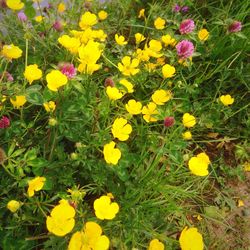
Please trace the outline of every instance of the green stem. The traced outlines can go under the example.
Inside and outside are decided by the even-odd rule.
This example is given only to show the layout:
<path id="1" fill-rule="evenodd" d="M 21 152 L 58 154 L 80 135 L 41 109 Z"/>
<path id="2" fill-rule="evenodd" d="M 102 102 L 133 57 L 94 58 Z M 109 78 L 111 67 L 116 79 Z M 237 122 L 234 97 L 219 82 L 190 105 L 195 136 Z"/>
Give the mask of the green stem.
<path id="1" fill-rule="evenodd" d="M 2 162 L 2 166 L 6 172 L 8 174 L 15 179 L 17 179 L 17 177 L 9 171 L 9 170 Z"/>
<path id="2" fill-rule="evenodd" d="M 3 71 L 0 79 L 0 83 L 1 83 L 3 79 L 6 72 L 9 61 L 8 60 Z"/>
<path id="3" fill-rule="evenodd" d="M 103 53 L 102 56 L 102 57 L 112 65 L 116 68 L 118 69 L 118 67 L 111 61 L 105 56 L 104 55 Z"/>
<path id="4" fill-rule="evenodd" d="M 28 40 L 26 37 L 26 45 L 25 58 L 25 69 L 27 67 L 28 63 Z"/>

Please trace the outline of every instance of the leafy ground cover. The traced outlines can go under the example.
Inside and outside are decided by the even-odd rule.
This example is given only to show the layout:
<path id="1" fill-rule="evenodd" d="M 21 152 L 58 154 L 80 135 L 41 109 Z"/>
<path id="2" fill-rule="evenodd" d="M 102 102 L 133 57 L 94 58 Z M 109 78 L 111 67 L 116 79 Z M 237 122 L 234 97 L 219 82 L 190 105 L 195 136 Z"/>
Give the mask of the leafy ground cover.
<path id="1" fill-rule="evenodd" d="M 250 211 L 249 189 L 250 185 L 249 138 L 249 40 L 249 1 L 146 1 L 116 0 L 84 1 L 31 1 L 5 0 L 0 2 L 1 7 L 0 18 L 0 162 L 1 166 L 0 245 L 2 249 L 91 249 L 98 250 L 113 249 L 188 250 L 217 249 L 250 249 L 249 215 Z"/>

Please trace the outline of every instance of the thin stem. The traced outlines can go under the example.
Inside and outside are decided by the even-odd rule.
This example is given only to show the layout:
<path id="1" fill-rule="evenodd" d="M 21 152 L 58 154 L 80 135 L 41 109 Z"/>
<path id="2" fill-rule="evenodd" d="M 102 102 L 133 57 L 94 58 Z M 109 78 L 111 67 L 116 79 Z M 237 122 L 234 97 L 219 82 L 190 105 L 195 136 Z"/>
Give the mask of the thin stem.
<path id="1" fill-rule="evenodd" d="M 25 69 L 27 67 L 28 63 L 28 40 L 26 37 L 26 45 L 25 58 Z"/>

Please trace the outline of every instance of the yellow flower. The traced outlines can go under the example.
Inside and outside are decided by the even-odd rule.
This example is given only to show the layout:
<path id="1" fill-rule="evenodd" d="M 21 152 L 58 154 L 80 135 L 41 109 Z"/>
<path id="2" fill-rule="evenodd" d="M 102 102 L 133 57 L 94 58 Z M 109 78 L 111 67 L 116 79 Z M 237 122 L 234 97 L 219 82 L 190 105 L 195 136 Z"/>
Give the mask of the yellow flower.
<path id="1" fill-rule="evenodd" d="M 24 3 L 19 0 L 7 0 L 6 3 L 9 8 L 13 10 L 19 10 L 23 8 L 24 7 Z"/>
<path id="2" fill-rule="evenodd" d="M 18 109 L 22 107 L 26 102 L 27 101 L 25 96 L 21 95 L 23 96 L 15 96 L 15 97 L 10 99 L 11 102 L 14 108 Z"/>
<path id="3" fill-rule="evenodd" d="M 79 48 L 81 44 L 79 38 L 71 37 L 67 35 L 62 35 L 62 36 L 58 38 L 58 42 L 64 47 L 72 53 L 74 54 L 78 53 L 78 48 Z"/>
<path id="4" fill-rule="evenodd" d="M 118 68 L 120 72 L 122 72 L 123 75 L 128 76 L 137 74 L 139 72 L 139 68 L 138 70 L 137 68 L 139 64 L 139 60 L 137 59 L 132 59 L 132 61 L 131 62 L 131 57 L 127 56 L 125 56 L 124 58 L 123 56 L 122 63 L 118 63 Z"/>
<path id="5" fill-rule="evenodd" d="M 51 91 L 55 91 L 56 93 L 61 86 L 66 85 L 68 80 L 67 77 L 58 70 L 52 70 L 51 72 L 46 75 L 47 86 Z"/>
<path id="6" fill-rule="evenodd" d="M 140 61 L 148 61 L 150 59 L 149 52 L 150 51 L 146 50 L 137 49 L 136 52 L 136 58 Z"/>
<path id="7" fill-rule="evenodd" d="M 96 217 L 102 220 L 106 219 L 109 220 L 114 219 L 116 215 L 119 211 L 119 205 L 115 202 L 111 202 L 111 201 L 110 197 L 104 195 L 94 201 L 94 208 Z"/>
<path id="8" fill-rule="evenodd" d="M 69 205 L 68 201 L 65 200 L 61 200 L 58 205 L 53 208 L 50 214 L 51 215 L 47 217 L 46 223 L 48 231 L 52 233 L 57 236 L 63 236 L 71 232 L 74 227 L 75 223 L 75 219 L 74 218 L 75 214 L 75 210 L 73 207 Z"/>
<path id="9" fill-rule="evenodd" d="M 208 166 L 210 162 L 209 158 L 205 153 L 201 153 L 194 157 L 191 157 L 191 158 L 188 163 L 189 168 L 191 172 L 195 175 L 200 176 L 204 176 L 208 175 Z"/>
<path id="10" fill-rule="evenodd" d="M 128 93 L 133 93 L 134 92 L 133 85 L 132 83 L 125 79 L 122 79 L 118 82 L 125 87 Z"/>
<path id="11" fill-rule="evenodd" d="M 78 231 L 72 235 L 68 246 L 68 250 L 81 250 L 85 249 L 98 250 L 107 250 L 109 249 L 109 245 L 110 243 L 108 237 L 104 235 L 102 235 L 102 229 L 97 223 L 93 222 L 87 222 L 84 227 L 83 231 Z"/>
<path id="12" fill-rule="evenodd" d="M 33 84 L 31 83 L 35 80 L 39 80 L 42 76 L 42 71 L 39 69 L 37 64 L 35 64 L 27 66 L 24 73 L 24 77 L 29 81 L 29 84 Z"/>
<path id="13" fill-rule="evenodd" d="M 147 52 L 149 56 L 157 58 L 161 57 L 164 54 L 158 53 L 162 50 L 162 46 L 161 41 L 160 41 L 153 39 L 149 41 L 149 46 L 148 48 L 146 44 L 145 47 L 145 49 Z"/>
<path id="14" fill-rule="evenodd" d="M 172 96 L 171 92 L 169 91 L 165 91 L 167 90 L 159 89 L 161 90 L 156 90 L 152 96 L 152 99 L 155 104 L 160 105 L 164 105 L 165 103 L 166 102 L 170 100 Z"/>
<path id="15" fill-rule="evenodd" d="M 148 250 L 164 250 L 164 244 L 157 239 L 153 239 L 152 241 L 151 239 Z"/>
<path id="16" fill-rule="evenodd" d="M 244 205 L 245 205 L 243 200 L 239 199 L 238 202 L 237 206 L 240 207 L 244 207 Z"/>
<path id="17" fill-rule="evenodd" d="M 106 11 L 102 10 L 98 12 L 98 16 L 100 20 L 105 20 L 107 18 L 108 14 Z"/>
<path id="18" fill-rule="evenodd" d="M 189 128 L 193 127 L 196 123 L 196 118 L 192 115 L 188 114 L 190 113 L 185 113 L 183 116 L 182 121 L 183 125 L 188 128 Z"/>
<path id="19" fill-rule="evenodd" d="M 146 39 L 144 35 L 140 33 L 136 33 L 135 36 L 136 44 L 138 45 L 139 44 Z"/>
<path id="20" fill-rule="evenodd" d="M 163 77 L 165 78 L 169 78 L 173 77 L 176 71 L 174 66 L 168 65 L 170 64 L 165 64 L 162 68 Z"/>
<path id="21" fill-rule="evenodd" d="M 142 106 L 141 102 L 138 102 L 133 99 L 132 99 L 130 100 L 129 100 L 127 104 L 125 106 L 126 109 L 130 114 L 135 115 L 140 114 L 142 111 Z"/>
<path id="22" fill-rule="evenodd" d="M 59 13 L 61 13 L 65 11 L 66 9 L 66 7 L 64 3 L 62 2 L 58 4 L 57 9 Z"/>
<path id="23" fill-rule="evenodd" d="M 8 202 L 7 207 L 12 213 L 14 213 L 20 208 L 21 204 L 21 203 L 15 200 L 12 200 Z"/>
<path id="24" fill-rule="evenodd" d="M 129 137 L 129 136 L 132 131 L 132 127 L 128 122 L 126 119 L 122 118 L 116 118 L 112 126 L 112 128 L 111 130 L 114 137 L 114 138 L 118 138 L 121 141 L 126 141 Z"/>
<path id="25" fill-rule="evenodd" d="M 79 25 L 82 30 L 86 30 L 86 29 L 90 28 L 98 22 L 97 17 L 96 15 L 91 13 L 91 12 L 88 11 L 86 12 L 82 15 L 80 20 Z"/>
<path id="26" fill-rule="evenodd" d="M 183 133 L 182 136 L 184 140 L 191 140 L 192 138 L 192 133 L 189 131 L 187 131 Z"/>
<path id="27" fill-rule="evenodd" d="M 4 45 L 1 53 L 4 57 L 11 60 L 12 59 L 16 59 L 22 56 L 22 51 L 19 47 L 14 45 L 15 44 L 10 44 L 12 45 Z"/>
<path id="28" fill-rule="evenodd" d="M 141 17 L 145 18 L 145 9 L 142 9 L 139 11 L 138 18 L 143 18 Z"/>
<path id="29" fill-rule="evenodd" d="M 197 228 L 194 227 L 190 228 L 185 227 L 182 231 L 179 239 L 181 250 L 203 250 L 204 248 L 203 238 L 201 234 L 199 233 Z"/>
<path id="30" fill-rule="evenodd" d="M 104 145 L 104 147 L 103 152 L 105 161 L 109 164 L 117 165 L 118 162 L 121 157 L 121 151 L 117 148 L 115 148 L 116 143 L 112 141 L 109 143 Z"/>
<path id="31" fill-rule="evenodd" d="M 244 171 L 250 171 L 250 162 L 246 162 L 242 165 L 244 166 Z"/>
<path id="32" fill-rule="evenodd" d="M 44 177 L 39 177 L 39 176 L 29 181 L 28 182 L 28 195 L 29 197 L 33 197 L 34 196 L 34 192 L 36 191 L 40 191 L 43 187 L 46 180 L 46 178 Z"/>
<path id="33" fill-rule="evenodd" d="M 43 105 L 46 111 L 49 112 L 53 112 L 55 110 L 56 106 L 55 102 L 54 101 L 51 101 L 43 103 Z"/>
<path id="34" fill-rule="evenodd" d="M 154 21 L 154 25 L 156 29 L 161 30 L 165 28 L 165 25 L 166 21 L 160 17 L 159 17 Z"/>
<path id="35" fill-rule="evenodd" d="M 115 40 L 118 45 L 123 46 L 127 44 L 129 42 L 125 41 L 125 37 L 121 35 L 120 36 L 117 34 L 115 34 Z"/>
<path id="36" fill-rule="evenodd" d="M 58 122 L 57 121 L 55 118 L 49 118 L 48 123 L 50 126 L 54 126 L 57 125 Z"/>
<path id="37" fill-rule="evenodd" d="M 164 44 L 166 47 L 170 45 L 170 46 L 174 47 L 176 45 L 177 41 L 169 35 L 168 34 L 163 36 L 162 35 L 161 39 Z"/>
<path id="38" fill-rule="evenodd" d="M 150 63 L 145 64 L 145 69 L 149 72 L 154 72 L 157 66 L 157 64 L 149 62 Z"/>
<path id="39" fill-rule="evenodd" d="M 160 113 L 157 110 L 157 105 L 155 103 L 151 102 L 148 105 L 143 107 L 142 111 L 143 117 L 146 122 L 153 122 L 157 121 L 157 117 L 156 119 L 153 115 L 156 115 Z"/>
<path id="40" fill-rule="evenodd" d="M 223 104 L 224 106 L 228 106 L 234 103 L 234 98 L 233 98 L 229 95 L 222 95 L 220 98 L 220 100 Z"/>
<path id="41" fill-rule="evenodd" d="M 202 41 L 206 41 L 207 40 L 209 36 L 209 31 L 208 33 L 207 29 L 201 29 L 198 33 L 198 38 Z"/>
<path id="42" fill-rule="evenodd" d="M 36 16 L 35 19 L 36 22 L 42 22 L 42 21 L 44 17 L 40 15 L 38 16 Z"/>
<path id="43" fill-rule="evenodd" d="M 123 96 L 123 95 L 119 90 L 118 88 L 109 86 L 106 88 L 106 94 L 108 95 L 109 99 L 113 100 L 117 100 L 122 98 Z"/>

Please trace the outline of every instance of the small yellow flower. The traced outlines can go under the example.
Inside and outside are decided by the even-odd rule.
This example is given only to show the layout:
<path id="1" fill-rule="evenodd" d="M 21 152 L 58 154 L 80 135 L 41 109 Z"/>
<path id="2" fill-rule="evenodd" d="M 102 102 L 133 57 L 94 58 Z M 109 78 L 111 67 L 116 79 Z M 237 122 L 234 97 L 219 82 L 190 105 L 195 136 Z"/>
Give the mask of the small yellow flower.
<path id="1" fill-rule="evenodd" d="M 149 41 L 149 46 L 148 48 L 146 44 L 145 46 L 145 50 L 148 52 L 149 56 L 157 58 L 161 57 L 164 54 L 158 53 L 162 50 L 162 46 L 161 41 L 153 39 Z"/>
<path id="2" fill-rule="evenodd" d="M 244 200 L 239 199 L 238 201 L 238 205 L 236 206 L 240 207 L 244 207 L 245 205 L 243 201 Z"/>
<path id="3" fill-rule="evenodd" d="M 64 47 L 72 53 L 74 54 L 78 53 L 78 48 L 80 47 L 81 43 L 79 38 L 71 37 L 67 35 L 62 35 L 62 36 L 58 38 L 58 42 Z"/>
<path id="4" fill-rule="evenodd" d="M 166 47 L 170 45 L 170 46 L 174 47 L 176 45 L 177 41 L 168 34 L 163 36 L 162 35 L 161 39 L 164 44 Z"/>
<path id="5" fill-rule="evenodd" d="M 43 105 L 46 111 L 49 112 L 53 112 L 55 110 L 56 106 L 55 102 L 54 101 L 51 101 L 43 103 Z"/>
<path id="6" fill-rule="evenodd" d="M 44 18 L 44 17 L 40 15 L 35 17 L 35 21 L 39 23 L 40 21 L 41 23 Z"/>
<path id="7" fill-rule="evenodd" d="M 154 21 L 154 25 L 156 29 L 161 30 L 165 28 L 165 25 L 166 21 L 160 17 L 159 17 Z"/>
<path id="8" fill-rule="evenodd" d="M 44 177 L 39 177 L 39 176 L 29 181 L 28 182 L 28 195 L 29 197 L 33 197 L 35 192 L 36 191 L 40 191 L 43 187 L 46 180 L 46 178 Z"/>
<path id="9" fill-rule="evenodd" d="M 98 22 L 97 17 L 96 15 L 91 13 L 91 12 L 88 11 L 86 12 L 82 15 L 80 20 L 79 25 L 82 30 L 86 30 L 86 29 L 90 28 Z"/>
<path id="10" fill-rule="evenodd" d="M 157 110 L 157 105 L 155 103 L 151 102 L 148 105 L 143 107 L 142 112 L 144 120 L 149 123 L 149 122 L 153 122 L 157 121 L 157 118 L 153 115 L 156 115 L 160 113 Z"/>
<path id="11" fill-rule="evenodd" d="M 104 147 L 103 152 L 105 161 L 109 164 L 117 165 L 118 162 L 121 157 L 121 151 L 117 148 L 115 148 L 116 143 L 112 141 L 109 143 L 104 145 Z"/>
<path id="12" fill-rule="evenodd" d="M 249 171 L 250 173 L 250 162 L 246 162 L 242 165 L 244 166 L 244 171 Z"/>
<path id="13" fill-rule="evenodd" d="M 21 204 L 21 203 L 15 200 L 12 200 L 8 202 L 7 207 L 12 213 L 14 213 L 20 208 Z"/>
<path id="14" fill-rule="evenodd" d="M 31 83 L 35 80 L 39 80 L 42 76 L 42 71 L 39 69 L 37 64 L 35 64 L 27 66 L 24 73 L 24 77 L 29 81 L 29 84 L 33 84 Z"/>
<path id="15" fill-rule="evenodd" d="M 136 44 L 138 45 L 139 44 L 146 39 L 144 35 L 140 33 L 136 33 L 135 36 Z"/>
<path id="16" fill-rule="evenodd" d="M 118 63 L 118 68 L 120 72 L 122 72 L 123 75 L 128 76 L 137 74 L 139 71 L 139 69 L 137 68 L 139 64 L 139 60 L 137 59 L 132 59 L 132 61 L 130 56 L 125 56 L 124 58 L 123 56 L 122 63 Z"/>
<path id="17" fill-rule="evenodd" d="M 183 133 L 182 136 L 184 140 L 191 140 L 192 138 L 192 133 L 189 131 L 187 131 Z"/>
<path id="18" fill-rule="evenodd" d="M 148 250 L 164 250 L 164 244 L 157 239 L 153 239 L 152 241 L 151 239 Z"/>
<path id="19" fill-rule="evenodd" d="M 139 12 L 138 17 L 139 18 L 145 18 L 145 9 L 141 9 Z"/>
<path id="20" fill-rule="evenodd" d="M 7 0 L 6 3 L 9 8 L 13 10 L 19 10 L 23 8 L 24 7 L 24 3 L 19 0 Z"/>
<path id="21" fill-rule="evenodd" d="M 140 114 L 142 111 L 142 106 L 141 102 L 138 102 L 133 99 L 132 99 L 130 100 L 129 100 L 127 104 L 125 106 L 126 109 L 130 114 L 135 115 Z"/>
<path id="22" fill-rule="evenodd" d="M 182 231 L 179 240 L 181 250 L 203 250 L 204 248 L 203 238 L 201 234 L 199 233 L 197 228 L 194 227 L 190 228 L 185 227 Z"/>
<path id="23" fill-rule="evenodd" d="M 196 118 L 192 115 L 188 114 L 190 113 L 185 113 L 183 116 L 182 121 L 183 125 L 188 128 L 189 128 L 193 127 L 196 123 Z"/>
<path id="24" fill-rule="evenodd" d="M 106 11 L 102 10 L 98 12 L 98 15 L 99 19 L 103 21 L 104 20 L 107 18 L 108 14 Z"/>
<path id="25" fill-rule="evenodd" d="M 125 92 L 132 93 L 134 92 L 134 88 L 132 87 L 134 87 L 132 83 L 125 79 L 122 79 L 118 82 L 125 87 L 127 91 Z"/>
<path id="26" fill-rule="evenodd" d="M 201 153 L 194 157 L 191 157 L 191 158 L 188 163 L 188 166 L 190 170 L 194 175 L 201 176 L 207 176 L 208 174 L 208 166 L 210 162 L 209 158 L 205 153 Z"/>
<path id="27" fill-rule="evenodd" d="M 169 78 L 173 77 L 176 71 L 174 66 L 168 65 L 170 64 L 165 64 L 162 68 L 163 77 L 165 78 Z"/>
<path id="28" fill-rule="evenodd" d="M 58 4 L 57 9 L 59 13 L 63 13 L 66 9 L 66 7 L 64 3 L 62 2 Z"/>
<path id="29" fill-rule="evenodd" d="M 15 97 L 10 99 L 11 102 L 14 108 L 18 109 L 22 107 L 26 102 L 27 101 L 25 96 L 21 95 L 23 96 L 15 96 Z"/>
<path id="30" fill-rule="evenodd" d="M 118 88 L 109 86 L 106 88 L 106 94 L 108 95 L 109 99 L 113 100 L 117 100 L 122 98 L 123 96 L 123 95 L 119 90 Z"/>
<path id="31" fill-rule="evenodd" d="M 57 125 L 58 122 L 57 121 L 55 118 L 49 118 L 48 123 L 49 125 L 53 127 L 53 126 Z"/>
<path id="32" fill-rule="evenodd" d="M 123 46 L 127 44 L 129 42 L 125 41 L 125 37 L 121 35 L 120 36 L 117 34 L 115 34 L 115 40 L 118 45 Z"/>
<path id="33" fill-rule="evenodd" d="M 171 92 L 169 91 L 165 91 L 167 90 L 159 89 L 161 90 L 156 90 L 152 96 L 152 99 L 155 104 L 160 105 L 164 105 L 165 103 L 166 102 L 170 100 L 172 96 Z"/>
<path id="34" fill-rule="evenodd" d="M 11 60 L 12 59 L 16 59 L 22 56 L 22 51 L 19 47 L 14 45 L 15 44 L 11 44 L 9 45 L 4 45 L 2 50 L 1 53 L 4 57 Z"/>
<path id="35" fill-rule="evenodd" d="M 198 33 L 198 38 L 202 41 L 206 41 L 207 40 L 209 36 L 209 31 L 208 33 L 207 29 L 201 29 Z"/>
<path id="36" fill-rule="evenodd" d="M 95 214 L 97 218 L 103 220 L 105 219 L 110 220 L 114 219 L 116 215 L 119 211 L 119 205 L 115 202 L 111 202 L 111 201 L 110 197 L 104 195 L 94 201 L 94 206 Z"/>
<path id="37" fill-rule="evenodd" d="M 222 95 L 220 98 L 220 100 L 223 104 L 224 106 L 228 106 L 234 103 L 234 98 L 233 98 L 229 95 Z"/>
<path id="38" fill-rule="evenodd" d="M 129 136 L 132 131 L 132 127 L 128 122 L 126 119 L 122 118 L 116 118 L 112 126 L 112 128 L 111 130 L 114 137 L 114 138 L 118 138 L 120 141 L 124 141 L 128 140 Z"/>
<path id="39" fill-rule="evenodd" d="M 67 77 L 58 70 L 52 70 L 51 72 L 46 75 L 47 87 L 52 91 L 53 91 L 57 92 L 60 87 L 66 85 L 68 80 Z"/>

